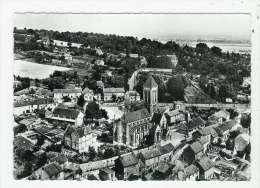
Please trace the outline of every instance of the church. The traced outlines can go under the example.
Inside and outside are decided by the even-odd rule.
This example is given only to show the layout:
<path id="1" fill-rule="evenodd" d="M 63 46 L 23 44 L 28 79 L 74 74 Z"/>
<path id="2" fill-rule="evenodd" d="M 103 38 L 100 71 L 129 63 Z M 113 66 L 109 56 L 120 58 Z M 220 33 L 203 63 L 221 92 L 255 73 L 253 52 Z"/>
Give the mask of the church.
<path id="1" fill-rule="evenodd" d="M 161 139 L 161 126 L 152 121 L 153 114 L 157 112 L 158 106 L 158 85 L 155 81 L 151 75 L 146 81 L 143 86 L 143 99 L 145 106 L 145 108 L 136 111 L 125 113 L 117 123 L 115 123 L 114 130 L 114 141 L 128 145 L 135 148 L 140 146 L 144 144 L 147 135 L 152 135 L 154 142 L 159 142 Z"/>

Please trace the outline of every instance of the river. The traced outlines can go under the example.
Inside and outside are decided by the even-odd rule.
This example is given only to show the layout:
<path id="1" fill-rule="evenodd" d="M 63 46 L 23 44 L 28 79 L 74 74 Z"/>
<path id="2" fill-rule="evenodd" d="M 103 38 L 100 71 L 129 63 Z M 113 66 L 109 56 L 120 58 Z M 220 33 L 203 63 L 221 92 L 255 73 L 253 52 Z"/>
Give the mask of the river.
<path id="1" fill-rule="evenodd" d="M 51 74 L 56 70 L 61 71 L 67 71 L 72 69 L 64 67 L 50 65 L 46 65 L 42 64 L 34 63 L 24 60 L 14 60 L 14 75 L 17 76 L 19 75 L 21 77 L 28 77 L 34 79 L 36 78 L 41 79 L 47 78 Z"/>

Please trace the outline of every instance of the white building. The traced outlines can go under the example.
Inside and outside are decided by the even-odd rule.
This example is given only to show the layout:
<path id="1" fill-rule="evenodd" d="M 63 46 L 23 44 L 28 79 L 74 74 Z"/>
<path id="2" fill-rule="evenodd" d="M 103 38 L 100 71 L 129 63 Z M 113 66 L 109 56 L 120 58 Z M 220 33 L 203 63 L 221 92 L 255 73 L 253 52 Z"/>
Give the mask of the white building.
<path id="1" fill-rule="evenodd" d="M 54 94 L 54 100 L 56 100 L 60 102 L 62 102 L 63 97 L 67 96 L 72 99 L 76 99 L 77 98 L 81 95 L 82 91 L 82 89 L 78 88 L 76 89 L 55 89 L 53 90 Z"/>
<path id="2" fill-rule="evenodd" d="M 125 91 L 124 88 L 104 88 L 103 91 L 104 95 L 104 99 L 105 103 L 107 101 L 112 101 L 113 99 L 112 95 L 113 96 L 114 95 L 116 96 L 116 100 L 117 99 L 123 100 L 124 99 L 124 95 Z"/>

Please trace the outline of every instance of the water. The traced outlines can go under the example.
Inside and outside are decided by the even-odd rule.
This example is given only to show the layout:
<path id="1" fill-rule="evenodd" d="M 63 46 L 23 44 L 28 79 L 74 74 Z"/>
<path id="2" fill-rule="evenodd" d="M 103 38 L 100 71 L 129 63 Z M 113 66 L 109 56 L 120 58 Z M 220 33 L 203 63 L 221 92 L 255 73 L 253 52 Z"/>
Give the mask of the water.
<path id="1" fill-rule="evenodd" d="M 251 53 L 251 46 L 250 44 L 240 43 L 224 43 L 208 42 L 177 42 L 181 45 L 183 45 L 187 44 L 187 45 L 195 48 L 197 43 L 206 43 L 209 48 L 210 46 L 210 48 L 214 46 L 218 47 L 222 49 L 222 52 L 228 52 L 226 51 L 240 53 L 247 52 Z"/>
<path id="2" fill-rule="evenodd" d="M 21 77 L 28 77 L 34 79 L 36 78 L 41 79 L 47 78 L 51 74 L 56 70 L 61 71 L 65 71 L 72 70 L 69 68 L 56 66 L 40 64 L 29 62 L 25 60 L 14 60 L 14 75 L 17 76 L 19 75 Z"/>

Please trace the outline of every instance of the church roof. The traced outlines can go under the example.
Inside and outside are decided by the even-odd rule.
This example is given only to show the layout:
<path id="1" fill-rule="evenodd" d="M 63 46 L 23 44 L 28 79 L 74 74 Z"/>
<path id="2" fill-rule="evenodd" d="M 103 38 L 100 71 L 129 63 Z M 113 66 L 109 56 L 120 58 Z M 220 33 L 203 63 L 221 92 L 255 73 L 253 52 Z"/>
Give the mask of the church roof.
<path id="1" fill-rule="evenodd" d="M 124 121 L 125 119 L 126 121 L 127 122 L 132 122 L 143 119 L 149 117 L 150 117 L 150 115 L 147 109 L 145 108 L 143 109 L 142 109 L 135 111 L 127 113 L 122 117 Z"/>
<path id="2" fill-rule="evenodd" d="M 158 85 L 155 81 L 151 75 L 146 81 L 143 86 L 143 87 L 150 88 L 154 87 L 158 87 Z"/>

